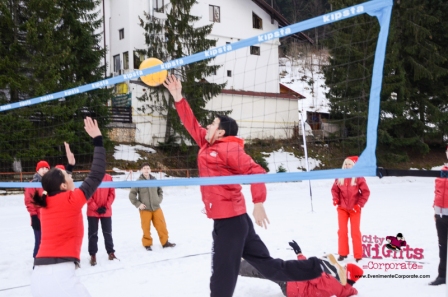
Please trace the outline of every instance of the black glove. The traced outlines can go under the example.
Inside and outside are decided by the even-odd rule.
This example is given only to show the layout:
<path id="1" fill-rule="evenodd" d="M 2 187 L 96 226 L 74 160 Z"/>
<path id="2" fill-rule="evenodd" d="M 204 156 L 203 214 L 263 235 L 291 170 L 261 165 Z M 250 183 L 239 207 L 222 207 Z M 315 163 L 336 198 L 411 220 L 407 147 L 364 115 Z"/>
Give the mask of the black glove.
<path id="1" fill-rule="evenodd" d="M 100 206 L 97 210 L 97 213 L 100 214 L 105 214 L 106 212 L 106 207 L 102 206 L 101 208 Z"/>
<path id="2" fill-rule="evenodd" d="M 297 243 L 293 240 L 291 241 L 293 242 L 289 242 L 289 244 L 293 249 L 296 254 L 297 255 L 301 253 L 302 252 L 301 249 Z"/>
<path id="3" fill-rule="evenodd" d="M 37 215 L 31 215 L 31 225 L 34 230 L 36 230 L 40 231 L 41 229 L 41 225 L 40 220 Z"/>

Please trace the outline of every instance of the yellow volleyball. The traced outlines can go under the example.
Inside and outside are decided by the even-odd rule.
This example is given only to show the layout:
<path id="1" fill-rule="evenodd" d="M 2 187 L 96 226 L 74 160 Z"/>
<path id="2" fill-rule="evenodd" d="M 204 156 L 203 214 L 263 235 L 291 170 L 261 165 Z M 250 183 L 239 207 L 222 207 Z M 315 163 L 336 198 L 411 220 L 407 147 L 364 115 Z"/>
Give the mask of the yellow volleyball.
<path id="1" fill-rule="evenodd" d="M 140 77 L 143 82 L 149 86 L 154 87 L 161 85 L 165 80 L 167 78 L 168 72 L 167 70 L 163 70 L 161 71 L 143 76 Z M 146 59 L 141 63 L 139 68 L 140 70 L 152 67 L 158 65 L 162 64 L 164 63 L 160 60 L 156 58 L 149 58 L 147 59 Z"/>

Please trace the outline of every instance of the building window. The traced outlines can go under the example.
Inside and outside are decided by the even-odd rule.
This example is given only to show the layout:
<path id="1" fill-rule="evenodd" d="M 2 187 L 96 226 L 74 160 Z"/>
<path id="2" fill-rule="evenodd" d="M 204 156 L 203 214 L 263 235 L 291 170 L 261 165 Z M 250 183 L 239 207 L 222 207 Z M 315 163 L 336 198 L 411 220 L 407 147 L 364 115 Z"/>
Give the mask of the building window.
<path id="1" fill-rule="evenodd" d="M 153 0 L 153 8 L 155 12 L 162 13 L 164 12 L 164 0 Z"/>
<path id="2" fill-rule="evenodd" d="M 143 62 L 145 58 L 145 55 L 142 53 L 135 51 L 134 52 L 133 60 L 134 64 L 134 69 L 139 69 L 141 62 Z"/>
<path id="3" fill-rule="evenodd" d="M 119 40 L 125 39 L 124 38 L 124 29 L 125 28 L 119 30 Z"/>
<path id="4" fill-rule="evenodd" d="M 259 57 L 260 53 L 260 47 L 258 46 L 250 46 L 250 54 L 253 55 L 258 55 Z"/>
<path id="5" fill-rule="evenodd" d="M 232 71 L 231 70 L 227 70 L 227 77 L 232 77 Z"/>
<path id="6" fill-rule="evenodd" d="M 263 29 L 262 23 L 262 19 L 254 13 L 252 14 L 253 24 L 253 28 L 258 29 Z"/>
<path id="7" fill-rule="evenodd" d="M 128 52 L 124 52 L 123 55 L 123 69 L 129 69 L 129 54 Z"/>
<path id="8" fill-rule="evenodd" d="M 212 22 L 220 23 L 220 8 L 219 6 L 209 5 L 209 20 Z"/>
<path id="9" fill-rule="evenodd" d="M 113 55 L 113 60 L 114 72 L 120 74 L 121 74 L 120 72 L 121 68 L 120 55 L 115 55 L 114 57 Z"/>

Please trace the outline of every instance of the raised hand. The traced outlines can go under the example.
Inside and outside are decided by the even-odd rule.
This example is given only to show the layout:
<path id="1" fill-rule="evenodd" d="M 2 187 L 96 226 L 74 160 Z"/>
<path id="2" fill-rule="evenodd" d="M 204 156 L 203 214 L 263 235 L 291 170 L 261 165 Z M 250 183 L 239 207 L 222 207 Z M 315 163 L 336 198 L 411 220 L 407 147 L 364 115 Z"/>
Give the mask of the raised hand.
<path id="1" fill-rule="evenodd" d="M 66 154 L 68 162 L 68 164 L 73 165 L 75 165 L 75 159 L 74 155 L 71 151 L 68 143 L 64 142 L 65 150 L 66 150 Z"/>
<path id="2" fill-rule="evenodd" d="M 289 244 L 293 249 L 296 254 L 297 255 L 301 253 L 301 249 L 297 243 L 293 240 L 290 242 L 289 243 Z"/>
<path id="3" fill-rule="evenodd" d="M 166 87 L 173 97 L 175 102 L 178 102 L 183 98 L 182 93 L 182 85 L 175 75 L 168 75 L 167 79 L 164 81 L 163 85 Z"/>
<path id="4" fill-rule="evenodd" d="M 86 117 L 84 120 L 84 124 L 85 124 L 84 128 L 89 135 L 90 136 L 93 138 L 97 137 L 102 135 L 100 129 L 99 129 L 97 121 L 89 117 Z"/>

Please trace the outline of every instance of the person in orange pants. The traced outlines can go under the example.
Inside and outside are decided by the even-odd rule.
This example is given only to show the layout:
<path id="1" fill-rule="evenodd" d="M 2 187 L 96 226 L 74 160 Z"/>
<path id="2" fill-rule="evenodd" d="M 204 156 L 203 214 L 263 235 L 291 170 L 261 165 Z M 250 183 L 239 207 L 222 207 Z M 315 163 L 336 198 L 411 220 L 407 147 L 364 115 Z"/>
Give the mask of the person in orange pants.
<path id="1" fill-rule="evenodd" d="M 333 198 L 333 204 L 337 206 L 338 220 L 338 252 L 339 256 L 338 261 L 344 260 L 349 255 L 348 230 L 348 222 L 350 219 L 351 234 L 354 257 L 357 262 L 361 260 L 363 255 L 362 248 L 361 233 L 360 228 L 361 210 L 365 205 L 370 195 L 370 191 L 367 185 L 365 178 L 361 177 L 357 177 L 355 178 L 344 178 L 336 179 L 331 190 Z M 345 169 L 351 169 L 358 160 L 358 156 L 349 156 L 344 161 L 342 168 Z"/>
<path id="2" fill-rule="evenodd" d="M 152 251 L 152 244 L 153 242 L 150 231 L 151 223 L 152 222 L 159 236 L 159 240 L 164 248 L 173 247 L 177 245 L 168 241 L 168 232 L 163 212 L 160 206 L 163 199 L 163 190 L 159 187 L 135 187 L 130 189 L 129 198 L 132 204 L 139 209 L 141 221 L 141 227 L 143 231 L 142 244 L 148 251 Z M 141 167 L 141 171 L 142 173 L 138 180 L 145 180 L 156 179 L 151 174 L 150 176 L 151 169 L 148 163 L 144 163 Z"/>

